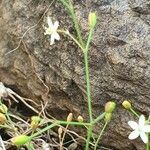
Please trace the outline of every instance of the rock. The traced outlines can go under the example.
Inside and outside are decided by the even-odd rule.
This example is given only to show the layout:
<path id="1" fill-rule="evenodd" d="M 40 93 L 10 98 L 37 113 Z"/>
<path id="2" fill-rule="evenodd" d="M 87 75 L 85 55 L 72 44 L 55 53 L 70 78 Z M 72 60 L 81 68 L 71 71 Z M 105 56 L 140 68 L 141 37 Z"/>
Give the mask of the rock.
<path id="1" fill-rule="evenodd" d="M 0 81 L 24 97 L 30 98 L 39 103 L 39 100 L 48 101 L 48 109 L 51 114 L 57 118 L 63 118 L 67 116 L 68 112 L 72 111 L 77 117 L 80 113 L 87 119 L 87 112 L 85 96 L 85 86 L 83 60 L 83 56 L 81 50 L 67 37 L 61 35 L 61 40 L 54 45 L 50 47 L 50 38 L 44 35 L 44 30 L 43 26 L 46 26 L 46 18 L 49 14 L 54 21 L 59 19 L 60 23 L 60 28 L 68 29 L 70 32 L 75 33 L 71 22 L 65 10 L 60 3 L 49 1 L 5 0 L 1 0 L 0 3 L 0 64 Z M 118 103 L 118 108 L 113 121 L 110 125 L 102 141 L 102 144 L 115 149 L 131 150 L 135 149 L 142 150 L 144 146 L 140 140 L 130 141 L 127 139 L 130 129 L 127 124 L 128 120 L 133 119 L 131 115 L 123 109 L 120 105 L 124 99 L 130 99 L 139 112 L 147 115 L 150 110 L 150 104 L 149 100 L 150 96 L 149 89 L 150 91 L 150 41 L 150 1 L 148 0 L 87 0 L 85 8 L 84 1 L 76 1 L 75 6 L 79 20 L 84 31 L 83 35 L 87 35 L 87 17 L 90 10 L 96 10 L 98 17 L 98 22 L 90 52 L 90 66 L 92 91 L 92 95 L 94 114 L 98 115 L 103 109 L 105 103 L 110 100 L 114 100 Z M 95 132 L 99 132 L 97 129 Z"/>

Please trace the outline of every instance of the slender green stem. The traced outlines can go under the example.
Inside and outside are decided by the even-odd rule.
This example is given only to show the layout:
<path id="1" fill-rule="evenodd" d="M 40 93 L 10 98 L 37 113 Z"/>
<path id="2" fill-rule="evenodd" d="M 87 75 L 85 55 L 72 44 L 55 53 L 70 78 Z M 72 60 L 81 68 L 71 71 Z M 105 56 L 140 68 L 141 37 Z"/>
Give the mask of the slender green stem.
<path id="1" fill-rule="evenodd" d="M 92 124 L 96 124 L 99 120 L 103 119 L 106 113 L 105 112 L 103 113 L 97 117 L 97 118 L 93 120 Z"/>
<path id="2" fill-rule="evenodd" d="M 85 150 L 89 150 L 90 140 L 91 139 L 93 126 L 92 125 L 90 126 L 89 127 L 87 131 L 87 137 Z"/>
<path id="3" fill-rule="evenodd" d="M 46 127 L 35 133 L 30 136 L 30 138 L 31 140 L 36 137 L 43 133 L 44 132 L 58 125 L 55 123 L 53 124 L 52 124 Z"/>
<path id="4" fill-rule="evenodd" d="M 93 120 L 92 115 L 92 106 L 91 102 L 92 104 L 91 97 L 91 93 L 90 80 L 89 65 L 88 59 L 89 61 L 88 56 L 88 51 L 90 43 L 92 39 L 92 35 L 94 30 L 95 29 L 91 28 L 89 33 L 88 40 L 87 41 L 85 50 L 83 51 L 84 53 L 84 61 L 85 65 L 86 79 L 86 83 L 87 93 L 88 107 L 89 114 L 90 118 L 90 122 L 94 121 Z"/>
<path id="5" fill-rule="evenodd" d="M 95 144 L 94 149 L 95 150 L 97 149 L 97 147 L 102 135 L 103 135 L 104 131 L 105 130 L 108 123 L 109 122 L 106 122 L 101 132 L 100 133 L 98 138 Z"/>
<path id="6" fill-rule="evenodd" d="M 70 124 L 68 125 L 73 125 L 86 126 L 90 126 L 92 124 L 88 123 L 86 123 L 82 122 L 84 123 L 78 122 L 70 122 L 58 120 L 57 123 L 58 124 L 64 125 L 63 124 L 65 125 Z"/>
<path id="7" fill-rule="evenodd" d="M 90 79 L 89 65 L 88 52 L 89 46 L 92 39 L 92 36 L 94 29 L 92 28 L 91 27 L 88 38 L 86 45 L 86 47 L 84 53 L 84 60 L 85 66 L 86 80 L 87 95 L 88 105 L 88 107 L 90 119 L 90 123 L 91 122 L 93 121 L 92 114 L 92 106 L 91 102 L 92 104 L 91 98 L 91 94 Z"/>
<path id="8" fill-rule="evenodd" d="M 89 45 L 92 39 L 92 35 L 94 30 L 95 29 L 91 28 L 89 34 L 85 50 L 82 52 L 84 52 L 84 56 L 85 70 L 86 76 L 85 74 L 86 80 L 87 95 L 88 107 L 88 108 L 90 120 L 90 122 L 91 124 L 93 120 L 92 115 L 92 105 L 91 94 L 90 79 L 89 64 L 88 53 Z"/>
<path id="9" fill-rule="evenodd" d="M 81 49 L 83 52 L 85 50 L 82 46 L 78 41 L 78 40 L 75 39 L 69 32 L 70 31 L 58 30 L 57 31 L 57 32 L 65 34 L 69 36 Z"/>
<path id="10" fill-rule="evenodd" d="M 89 145 L 92 134 L 93 124 L 92 109 L 92 105 L 91 94 L 90 79 L 89 64 L 88 53 L 90 42 L 91 42 L 94 29 L 92 28 L 91 27 L 89 34 L 85 49 L 84 52 L 83 50 L 84 56 L 85 70 L 86 76 L 85 74 L 86 80 L 87 96 L 88 106 L 88 110 L 90 119 L 91 127 L 90 125 L 87 131 L 87 138 L 85 150 L 89 150 Z"/>
<path id="11" fill-rule="evenodd" d="M 85 69 L 86 74 L 85 78 L 86 76 L 86 81 L 87 95 L 88 107 L 88 111 L 90 119 L 91 127 L 90 125 L 87 131 L 87 138 L 85 150 L 89 150 L 89 145 L 92 134 L 92 123 L 93 119 L 92 114 L 92 104 L 91 97 L 90 82 L 89 68 L 88 59 L 88 51 L 84 51 L 84 55 Z"/>
<path id="12" fill-rule="evenodd" d="M 149 134 L 147 132 L 148 140 L 148 141 L 146 145 L 146 150 L 149 150 Z"/>
<path id="13" fill-rule="evenodd" d="M 139 116 L 131 107 L 130 110 L 133 114 L 139 118 Z"/>
<path id="14" fill-rule="evenodd" d="M 54 127 L 55 126 L 57 126 L 61 124 L 64 125 L 62 124 L 66 125 L 68 124 L 71 125 L 75 125 L 86 126 L 84 125 L 88 126 L 92 125 L 90 123 L 86 123 L 74 122 L 69 122 L 63 121 L 57 120 L 59 121 L 54 121 L 54 123 L 46 127 L 35 133 L 30 136 L 31 139 L 37 136 L 50 129 Z"/>
<path id="15" fill-rule="evenodd" d="M 90 30 L 87 41 L 86 46 L 85 50 L 86 49 L 87 52 L 89 50 L 89 46 L 93 36 L 94 28 L 90 28 Z"/>
<path id="16" fill-rule="evenodd" d="M 86 77 L 85 75 L 86 79 L 86 82 L 87 94 L 88 108 L 90 120 L 91 123 L 93 121 L 92 114 L 92 107 L 91 94 L 90 79 L 89 69 L 88 56 L 88 51 L 86 52 L 84 52 L 84 57 L 85 69 Z"/>

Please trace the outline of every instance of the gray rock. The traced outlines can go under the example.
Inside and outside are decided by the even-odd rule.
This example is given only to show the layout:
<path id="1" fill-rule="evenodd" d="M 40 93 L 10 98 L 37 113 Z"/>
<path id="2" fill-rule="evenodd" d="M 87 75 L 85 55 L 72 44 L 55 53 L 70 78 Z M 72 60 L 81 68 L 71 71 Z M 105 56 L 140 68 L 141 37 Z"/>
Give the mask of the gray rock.
<path id="1" fill-rule="evenodd" d="M 37 1 L 18 0 L 14 1 L 10 0 L 2 0 L 0 3 L 0 53 L 0 81 L 4 83 L 9 87 L 13 87 L 13 90 L 20 93 L 25 97 L 31 98 L 38 102 L 42 99 L 44 101 L 49 101 L 49 112 L 57 118 L 67 117 L 67 113 L 71 111 L 76 115 L 81 114 L 87 119 L 87 112 L 85 96 L 85 86 L 83 60 L 82 52 L 77 47 L 69 38 L 61 35 L 61 40 L 54 45 L 50 47 L 49 37 L 44 35 L 44 27 L 46 24 L 46 19 L 47 15 L 52 16 L 52 20 L 60 20 L 60 28 L 67 28 L 70 32 L 74 33 L 71 21 L 60 3 L 54 2 L 47 12 L 45 12 L 52 1 Z M 110 100 L 116 100 L 118 107 L 114 118 L 102 140 L 102 144 L 108 147 L 121 150 L 142 150 L 144 145 L 140 140 L 129 141 L 128 136 L 130 129 L 127 124 L 127 121 L 134 118 L 120 106 L 124 99 L 130 99 L 139 112 L 148 115 L 150 108 L 150 92 L 150 42 L 150 0 L 87 0 L 85 8 L 84 1 L 79 1 L 75 3 L 76 11 L 85 35 L 86 35 L 88 27 L 87 24 L 87 13 L 91 10 L 96 10 L 98 17 L 98 22 L 90 52 L 90 65 L 92 92 L 94 115 L 98 115 L 103 109 L 104 104 Z M 44 18 L 40 17 L 45 13 Z M 61 112 L 61 116 L 57 114 Z M 97 129 L 95 132 L 99 132 Z"/>

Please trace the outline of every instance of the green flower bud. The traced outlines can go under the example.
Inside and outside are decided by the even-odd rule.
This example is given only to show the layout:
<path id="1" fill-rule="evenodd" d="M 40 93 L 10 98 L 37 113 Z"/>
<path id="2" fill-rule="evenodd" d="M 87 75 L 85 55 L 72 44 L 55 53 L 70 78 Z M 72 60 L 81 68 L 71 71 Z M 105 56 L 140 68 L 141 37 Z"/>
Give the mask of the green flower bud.
<path id="1" fill-rule="evenodd" d="M 112 113 L 106 113 L 105 116 L 105 120 L 104 118 L 105 122 L 110 122 L 112 118 Z"/>
<path id="2" fill-rule="evenodd" d="M 30 141 L 30 137 L 26 135 L 19 135 L 17 136 L 12 138 L 11 141 L 14 145 L 19 146 L 23 145 Z"/>
<path id="3" fill-rule="evenodd" d="M 7 113 L 8 109 L 6 105 L 5 104 L 1 104 L 0 107 L 0 112 L 3 113 Z"/>
<path id="4" fill-rule="evenodd" d="M 130 102 L 126 100 L 124 101 L 123 101 L 122 105 L 124 108 L 129 110 L 130 108 L 131 110 L 131 106 L 132 107 Z"/>
<path id="5" fill-rule="evenodd" d="M 39 125 L 40 124 L 33 121 L 32 120 L 30 125 L 32 129 L 32 130 L 36 130 L 38 127 Z"/>
<path id="6" fill-rule="evenodd" d="M 32 116 L 31 119 L 32 122 L 39 123 L 42 119 L 38 116 Z"/>
<path id="7" fill-rule="evenodd" d="M 96 24 L 97 20 L 97 17 L 95 12 L 90 12 L 88 18 L 89 27 L 92 28 L 94 28 Z"/>
<path id="8" fill-rule="evenodd" d="M 32 116 L 31 119 L 31 123 L 30 123 L 32 130 L 36 130 L 36 127 L 37 129 L 42 119 L 38 116 Z"/>
<path id="9" fill-rule="evenodd" d="M 79 121 L 77 122 L 83 122 L 83 120 L 84 120 L 82 116 L 78 116 L 77 120 Z"/>
<path id="10" fill-rule="evenodd" d="M 116 106 L 116 103 L 111 101 L 110 101 L 106 103 L 105 106 L 105 112 L 108 113 L 112 113 L 114 110 Z"/>

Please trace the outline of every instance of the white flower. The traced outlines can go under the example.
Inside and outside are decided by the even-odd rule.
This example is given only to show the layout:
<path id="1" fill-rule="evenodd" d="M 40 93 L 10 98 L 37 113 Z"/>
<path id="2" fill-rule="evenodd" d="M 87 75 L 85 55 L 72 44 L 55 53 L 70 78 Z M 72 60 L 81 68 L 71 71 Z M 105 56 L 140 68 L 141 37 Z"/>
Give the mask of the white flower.
<path id="1" fill-rule="evenodd" d="M 48 27 L 45 27 L 45 33 L 43 34 L 47 35 L 51 35 L 51 40 L 50 45 L 54 44 L 55 39 L 58 40 L 60 40 L 60 37 L 58 33 L 57 34 L 58 25 L 59 27 L 59 22 L 57 21 L 53 24 L 51 19 L 52 18 L 48 17 L 47 18 Z"/>
<path id="2" fill-rule="evenodd" d="M 142 140 L 144 143 L 148 143 L 148 137 L 147 133 L 150 132 L 150 125 L 148 125 L 146 124 L 144 115 L 141 115 L 139 118 L 139 119 L 138 123 L 137 123 L 133 121 L 129 121 L 128 123 L 129 125 L 134 131 L 131 132 L 128 138 L 132 140 L 133 139 L 135 139 L 140 136 Z"/>

